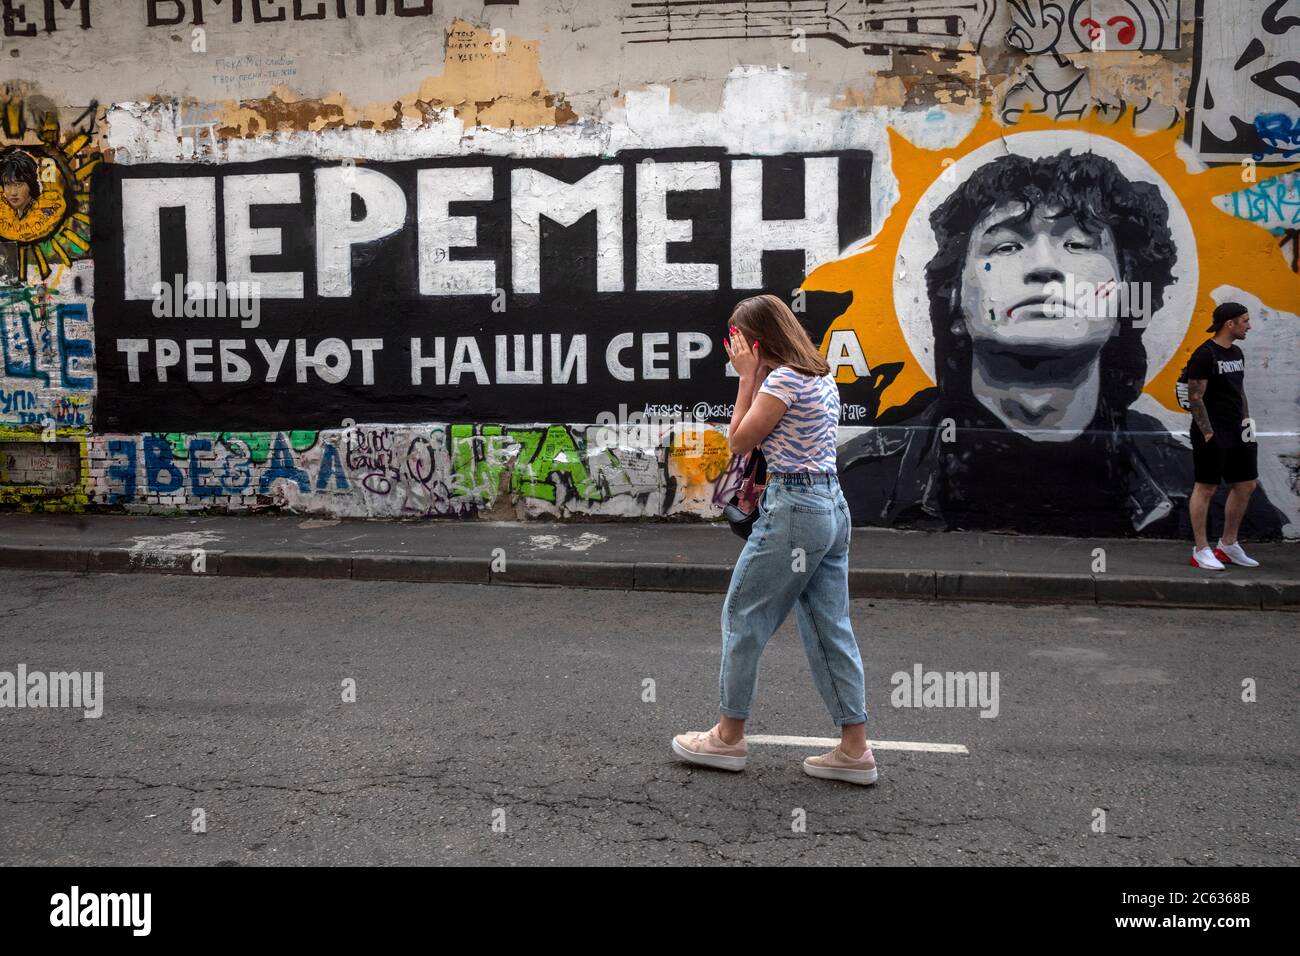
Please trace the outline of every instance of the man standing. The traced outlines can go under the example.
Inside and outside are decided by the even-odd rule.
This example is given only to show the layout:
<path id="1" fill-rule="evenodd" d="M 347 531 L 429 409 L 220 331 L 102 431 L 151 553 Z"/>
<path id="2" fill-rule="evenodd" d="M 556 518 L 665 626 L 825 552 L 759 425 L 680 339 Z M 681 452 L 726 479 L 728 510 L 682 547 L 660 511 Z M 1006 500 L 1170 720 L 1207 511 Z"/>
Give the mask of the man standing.
<path id="1" fill-rule="evenodd" d="M 1191 429 L 1195 483 L 1188 503 L 1195 541 L 1191 565 L 1206 569 L 1223 570 L 1226 563 L 1255 568 L 1259 563 L 1248 556 L 1237 541 L 1238 528 L 1257 483 L 1257 445 L 1244 390 L 1244 352 L 1234 343 L 1245 339 L 1251 324 L 1247 308 L 1240 303 L 1226 302 L 1215 308 L 1209 330 L 1214 335 L 1194 351 L 1187 365 L 1188 397 L 1194 423 Z M 1207 538 L 1207 510 L 1221 480 L 1230 484 L 1223 530 L 1217 546 L 1211 551 Z"/>

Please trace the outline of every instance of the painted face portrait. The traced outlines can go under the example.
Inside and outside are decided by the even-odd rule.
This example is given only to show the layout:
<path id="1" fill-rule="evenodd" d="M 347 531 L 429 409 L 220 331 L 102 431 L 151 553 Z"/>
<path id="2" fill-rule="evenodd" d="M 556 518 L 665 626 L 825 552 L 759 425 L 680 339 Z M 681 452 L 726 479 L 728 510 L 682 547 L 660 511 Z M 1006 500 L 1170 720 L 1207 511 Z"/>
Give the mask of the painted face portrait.
<path id="1" fill-rule="evenodd" d="M 41 176 L 41 166 L 35 156 L 23 149 L 11 149 L 0 154 L 0 196 L 4 201 L 0 205 L 0 240 L 22 243 L 38 242 L 47 238 L 61 227 L 67 214 L 72 196 L 71 191 L 59 183 L 43 183 Z"/>
<path id="2" fill-rule="evenodd" d="M 1050 354 L 1079 350 L 1096 354 L 1116 330 L 1116 317 L 1103 310 L 1080 308 L 1078 300 L 1053 296 L 1053 285 L 1063 288 L 1069 276 L 1081 288 L 1117 288 L 1122 276 L 1111 228 L 1087 229 L 1064 208 L 1031 208 L 1022 202 L 1000 204 L 983 217 L 972 230 L 961 280 L 961 310 L 974 348 Z"/>
<path id="3" fill-rule="evenodd" d="M 23 217 L 30 208 L 34 197 L 30 185 L 21 179 L 3 182 L 3 194 L 4 200 L 14 211 L 19 218 Z"/>
<path id="4" fill-rule="evenodd" d="M 42 192 L 39 167 L 34 157 L 22 150 L 12 150 L 0 155 L 0 186 L 4 200 L 18 219 L 22 219 Z"/>
<path id="5" fill-rule="evenodd" d="M 1129 180 L 1110 159 L 1091 153 L 1066 152 L 1035 158 L 1010 153 L 978 168 L 929 216 L 938 250 L 925 269 L 935 341 L 935 375 L 940 394 L 953 401 L 981 406 L 995 422 L 1036 442 L 1067 442 L 1119 415 L 1139 396 L 1146 377 L 1146 356 L 1141 339 L 1147 317 L 1162 306 L 1178 255 L 1168 223 L 1169 208 L 1154 184 Z M 1121 310 L 1107 293 L 1142 287 L 1141 312 Z"/>

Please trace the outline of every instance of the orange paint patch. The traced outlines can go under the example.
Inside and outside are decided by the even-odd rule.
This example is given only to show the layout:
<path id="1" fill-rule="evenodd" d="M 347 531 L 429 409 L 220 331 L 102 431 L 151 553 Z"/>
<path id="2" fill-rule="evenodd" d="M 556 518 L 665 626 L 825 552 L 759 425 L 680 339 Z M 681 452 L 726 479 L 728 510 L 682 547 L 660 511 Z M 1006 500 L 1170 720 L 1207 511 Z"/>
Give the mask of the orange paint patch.
<path id="1" fill-rule="evenodd" d="M 725 435 L 715 429 L 703 428 L 685 434 L 678 432 L 673 435 L 667 454 L 669 473 L 685 485 L 684 494 L 693 489 L 699 492 L 710 491 L 712 486 L 725 472 L 732 458 Z"/>
<path id="2" fill-rule="evenodd" d="M 355 108 L 340 95 L 306 99 L 296 97 L 291 90 L 278 86 L 268 97 L 222 105 L 219 135 L 226 137 L 251 137 L 266 131 L 316 131 L 329 128 L 400 129 L 404 120 L 416 125 L 427 122 L 435 110 L 451 108 L 466 127 L 542 127 L 575 123 L 579 118 L 562 94 L 548 90 L 541 75 L 539 41 L 521 39 L 479 28 L 459 19 L 448 26 L 441 74 L 424 81 L 416 93 L 402 99 Z"/>

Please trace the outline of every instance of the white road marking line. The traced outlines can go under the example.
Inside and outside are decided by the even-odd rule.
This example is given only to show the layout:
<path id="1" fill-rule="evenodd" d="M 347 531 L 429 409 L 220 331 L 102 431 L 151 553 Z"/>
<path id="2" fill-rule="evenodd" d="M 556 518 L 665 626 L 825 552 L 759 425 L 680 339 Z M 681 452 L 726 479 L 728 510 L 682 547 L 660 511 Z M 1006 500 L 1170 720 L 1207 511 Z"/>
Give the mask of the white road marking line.
<path id="1" fill-rule="evenodd" d="M 944 753 L 969 755 L 969 749 L 963 745 L 943 743 L 870 740 L 869 745 L 871 749 Z M 747 735 L 746 740 L 750 743 L 810 747 L 836 747 L 840 743 L 839 738 L 792 736 L 776 735 Z"/>

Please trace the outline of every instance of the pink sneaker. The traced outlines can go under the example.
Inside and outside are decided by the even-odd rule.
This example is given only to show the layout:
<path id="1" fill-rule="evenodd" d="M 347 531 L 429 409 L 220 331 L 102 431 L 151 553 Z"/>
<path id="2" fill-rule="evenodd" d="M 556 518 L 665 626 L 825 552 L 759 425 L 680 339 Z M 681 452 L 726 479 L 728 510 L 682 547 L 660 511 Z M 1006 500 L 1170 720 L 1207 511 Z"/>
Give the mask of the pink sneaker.
<path id="1" fill-rule="evenodd" d="M 855 760 L 837 747 L 831 753 L 806 758 L 803 764 L 804 772 L 816 778 L 838 780 L 863 785 L 875 784 L 879 775 L 869 746 L 860 759 Z"/>
<path id="2" fill-rule="evenodd" d="M 707 732 L 691 732 L 675 736 L 672 742 L 673 752 L 678 756 L 692 763 L 733 771 L 743 770 L 746 764 L 748 749 L 746 740 L 742 737 L 736 744 L 727 744 L 718 735 L 718 729 L 716 725 Z"/>

